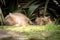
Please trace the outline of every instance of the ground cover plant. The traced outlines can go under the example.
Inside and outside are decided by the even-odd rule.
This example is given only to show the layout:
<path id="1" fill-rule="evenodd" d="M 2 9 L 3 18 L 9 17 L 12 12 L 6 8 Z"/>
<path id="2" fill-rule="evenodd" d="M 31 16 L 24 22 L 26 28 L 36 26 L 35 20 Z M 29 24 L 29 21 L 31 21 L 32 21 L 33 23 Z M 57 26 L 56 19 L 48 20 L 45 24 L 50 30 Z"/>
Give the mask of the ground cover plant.
<path id="1" fill-rule="evenodd" d="M 49 24 L 43 26 L 35 25 L 36 26 L 32 25 L 29 25 L 24 27 L 20 27 L 10 26 L 2 26 L 5 28 L 1 29 L 0 27 L 0 30 L 8 30 L 13 31 L 10 33 L 15 32 L 22 33 L 24 35 L 30 40 L 59 40 L 60 38 L 60 34 L 59 29 L 60 31 L 60 26 L 58 24 L 58 26 L 53 23 Z"/>

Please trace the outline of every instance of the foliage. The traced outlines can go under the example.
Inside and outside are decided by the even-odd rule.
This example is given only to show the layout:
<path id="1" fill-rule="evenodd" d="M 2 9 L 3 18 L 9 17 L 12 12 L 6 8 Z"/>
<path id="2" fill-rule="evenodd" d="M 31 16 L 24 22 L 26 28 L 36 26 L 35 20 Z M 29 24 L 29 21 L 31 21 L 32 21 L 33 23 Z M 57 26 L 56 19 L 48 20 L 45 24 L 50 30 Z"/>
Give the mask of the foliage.
<path id="1" fill-rule="evenodd" d="M 47 15 L 46 14 L 47 8 L 49 1 L 50 0 L 46 0 L 46 3 L 45 4 L 43 16 Z"/>
<path id="2" fill-rule="evenodd" d="M 32 18 L 33 15 L 32 15 L 35 10 L 41 5 L 35 3 L 37 3 L 37 1 L 36 2 L 34 2 L 35 0 L 30 1 L 28 3 L 22 7 L 22 9 L 27 17 Z M 27 8 L 27 10 L 25 10 Z M 25 9 L 24 8 L 25 8 Z"/>
<path id="3" fill-rule="evenodd" d="M 0 30 L 9 30 L 15 32 L 21 33 L 25 35 L 30 39 L 41 40 L 49 40 L 47 39 L 51 40 L 59 40 L 60 38 L 59 39 L 60 35 L 60 31 L 59 33 L 60 27 L 60 25 L 55 25 L 54 23 L 50 23 L 52 24 L 48 24 L 43 26 L 36 25 L 38 26 L 30 25 L 28 25 L 24 27 L 20 27 L 10 26 L 3 26 L 6 28 L 2 29 L 0 27 Z M 56 39 L 56 38 L 57 38 L 58 39 Z"/>
<path id="4" fill-rule="evenodd" d="M 56 16 L 58 12 L 58 10 L 60 7 L 59 7 L 59 3 L 58 0 L 44 0 L 44 2 L 42 2 L 42 0 L 37 0 L 37 1 L 36 0 L 30 0 L 28 3 L 26 3 L 27 4 L 20 8 L 19 10 L 20 12 L 24 12 L 26 16 L 30 18 L 34 18 L 35 16 L 33 16 L 33 14 L 35 10 L 38 9 L 40 6 L 42 7 L 42 5 L 45 5 L 45 7 L 44 7 L 44 13 L 43 13 L 45 15 L 46 14 L 46 11 L 48 9 L 48 11 L 50 11 L 51 16 L 58 17 Z M 12 12 L 16 10 L 18 11 L 18 1 L 20 1 L 20 0 L 0 0 L 1 3 L 2 3 L 2 5 L 4 5 L 4 6 L 1 6 L 1 9 L 2 9 L 3 15 L 7 15 L 9 12 Z M 38 3 L 39 1 L 40 3 Z M 57 1 L 55 2 L 55 1 Z M 49 6 L 47 7 L 47 6 Z M 56 6 L 58 6 L 56 7 Z M 41 2 L 40 1 L 41 1 Z M 57 3 L 58 3 L 58 4 Z M 27 10 L 26 10 L 27 9 Z M 5 16 L 4 17 L 5 17 Z"/>
<path id="5" fill-rule="evenodd" d="M 1 3 L 5 5 L 5 0 L 0 0 Z"/>
<path id="6" fill-rule="evenodd" d="M 28 10 L 28 14 L 30 15 L 27 16 L 32 17 L 32 13 L 40 6 L 38 5 L 31 5 Z"/>
<path id="7" fill-rule="evenodd" d="M 47 24 L 47 25 L 40 26 L 40 25 L 28 25 L 26 27 L 15 27 L 15 26 L 3 26 L 4 27 L 4 29 L 0 28 L 0 30 L 10 30 L 10 31 L 19 32 L 19 33 L 25 34 L 26 36 L 33 40 L 35 39 L 35 40 L 60 40 L 60 32 L 59 31 L 60 30 L 60 25 L 57 25 L 53 23 L 52 24 Z M 25 5 L 22 8 L 19 9 L 21 11 L 24 11 L 26 13 L 26 16 L 28 16 L 29 18 L 32 18 L 32 15 L 34 11 L 40 6 L 40 4 L 36 4 L 37 3 L 37 1 L 35 3 L 34 0 L 30 2 L 30 1 Z M 15 8 L 15 5 L 14 5 L 15 4 L 14 1 L 12 5 L 10 3 L 9 5 L 8 8 L 10 10 L 10 12 L 15 10 L 14 8 Z M 45 8 L 44 8 L 44 13 L 43 13 L 45 15 L 46 13 L 48 2 L 49 0 L 46 0 Z M 56 10 L 56 9 L 54 9 L 55 6 L 54 7 L 51 7 L 51 5 L 49 6 L 48 7 L 50 7 L 50 8 L 47 8 L 54 12 L 53 13 L 55 13 L 55 11 L 54 10 Z M 2 14 L 0 14 L 2 18 L 1 17 L 2 21 L 1 21 L 1 24 L 3 24 L 3 20 L 5 20 L 3 19 L 3 15 Z M 0 0 L 0 2 L 2 2 L 2 4 L 7 5 L 5 4 L 5 0 Z M 25 10 L 24 8 L 29 8 L 27 9 L 28 11 Z M 59 17 L 57 20 L 60 21 Z M 54 10 L 51 9 L 54 9 Z M 14 10 L 13 9 L 14 9 Z M 55 14 L 56 15 L 56 14 Z M 57 30 L 58 30 L 58 31 Z M 47 32 L 46 32 L 47 31 Z"/>
<path id="8" fill-rule="evenodd" d="M 2 26 L 4 23 L 4 18 L 1 8 L 0 9 L 0 20 Z"/>
<path id="9" fill-rule="evenodd" d="M 60 18 L 58 18 L 55 20 L 55 24 L 59 25 L 60 23 Z"/>

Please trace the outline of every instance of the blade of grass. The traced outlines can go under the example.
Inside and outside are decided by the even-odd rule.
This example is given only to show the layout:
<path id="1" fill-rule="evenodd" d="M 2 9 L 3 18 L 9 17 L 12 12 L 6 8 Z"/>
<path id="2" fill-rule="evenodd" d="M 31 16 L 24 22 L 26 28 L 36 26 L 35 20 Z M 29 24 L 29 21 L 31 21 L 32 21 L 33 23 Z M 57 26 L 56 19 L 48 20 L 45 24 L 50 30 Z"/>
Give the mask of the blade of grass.
<path id="1" fill-rule="evenodd" d="M 41 5 L 31 5 L 29 8 L 28 13 L 29 15 L 27 16 L 31 17 L 32 13 Z"/>
<path id="2" fill-rule="evenodd" d="M 1 26 L 2 25 L 4 24 L 4 17 L 1 9 L 0 7 L 0 12 L 1 20 L 0 18 L 1 22 Z"/>
<path id="3" fill-rule="evenodd" d="M 46 0 L 45 6 L 44 9 L 44 14 L 43 12 L 44 15 L 43 16 L 45 17 L 46 12 L 49 0 Z"/>

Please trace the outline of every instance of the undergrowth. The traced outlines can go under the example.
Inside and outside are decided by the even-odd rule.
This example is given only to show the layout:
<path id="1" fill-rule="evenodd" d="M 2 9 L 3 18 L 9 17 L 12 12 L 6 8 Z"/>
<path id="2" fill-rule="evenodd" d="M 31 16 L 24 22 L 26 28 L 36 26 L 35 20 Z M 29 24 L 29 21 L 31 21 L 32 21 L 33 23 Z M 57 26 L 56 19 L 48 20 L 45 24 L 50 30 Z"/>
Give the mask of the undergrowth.
<path id="1" fill-rule="evenodd" d="M 37 40 L 59 40 L 60 38 L 60 34 L 59 29 L 60 31 L 60 25 L 57 25 L 53 23 L 49 24 L 47 24 L 42 26 L 38 25 L 28 25 L 24 27 L 20 27 L 12 26 L 3 26 L 3 28 L 0 28 L 0 30 L 8 30 L 21 33 L 25 35 L 30 39 Z"/>

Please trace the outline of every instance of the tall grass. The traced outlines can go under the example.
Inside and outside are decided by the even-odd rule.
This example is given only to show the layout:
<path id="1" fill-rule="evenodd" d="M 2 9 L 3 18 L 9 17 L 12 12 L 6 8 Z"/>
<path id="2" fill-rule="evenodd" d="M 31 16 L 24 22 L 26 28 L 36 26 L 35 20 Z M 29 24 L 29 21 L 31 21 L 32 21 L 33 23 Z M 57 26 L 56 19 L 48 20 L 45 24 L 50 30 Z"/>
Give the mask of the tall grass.
<path id="1" fill-rule="evenodd" d="M 48 5 L 49 1 L 50 0 L 46 0 L 45 6 L 44 9 L 43 16 L 45 17 Z"/>
<path id="2" fill-rule="evenodd" d="M 1 19 L 0 20 L 2 26 L 4 23 L 4 18 L 1 8 L 0 9 L 0 15 Z"/>

